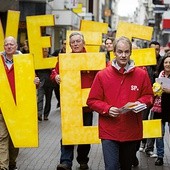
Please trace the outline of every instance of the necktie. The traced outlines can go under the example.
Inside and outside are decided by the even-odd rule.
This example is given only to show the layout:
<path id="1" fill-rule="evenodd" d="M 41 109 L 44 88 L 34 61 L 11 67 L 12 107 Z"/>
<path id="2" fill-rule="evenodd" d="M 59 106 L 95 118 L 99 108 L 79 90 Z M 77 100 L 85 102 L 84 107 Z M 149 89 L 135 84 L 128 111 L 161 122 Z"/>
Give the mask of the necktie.
<path id="1" fill-rule="evenodd" d="M 119 72 L 123 74 L 125 70 L 123 66 L 122 68 L 120 68 Z"/>

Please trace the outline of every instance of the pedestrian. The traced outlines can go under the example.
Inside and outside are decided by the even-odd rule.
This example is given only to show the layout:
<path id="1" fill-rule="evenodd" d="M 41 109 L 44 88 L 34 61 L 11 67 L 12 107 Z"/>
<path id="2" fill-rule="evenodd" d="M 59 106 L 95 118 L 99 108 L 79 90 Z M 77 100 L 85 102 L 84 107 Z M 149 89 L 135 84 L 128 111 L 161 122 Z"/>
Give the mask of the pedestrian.
<path id="1" fill-rule="evenodd" d="M 53 83 L 50 78 L 51 70 L 52 69 L 42 69 L 40 70 L 36 70 L 36 75 L 40 78 L 40 82 L 41 82 L 38 89 L 37 90 L 37 98 L 38 116 L 38 120 L 41 121 L 43 117 L 46 122 L 48 119 L 48 118 L 51 108 L 51 101 L 54 87 Z M 43 58 L 48 58 L 49 56 L 49 49 L 47 48 L 43 48 Z M 45 101 L 44 103 L 44 99 L 45 97 Z"/>
<path id="2" fill-rule="evenodd" d="M 87 101 L 87 105 L 93 110 L 99 113 L 99 137 L 101 140 L 105 166 L 105 170 L 131 170 L 133 162 L 133 158 L 136 152 L 136 148 L 143 135 L 142 120 L 142 112 L 134 113 L 136 112 L 131 111 L 123 113 L 122 107 L 128 103 L 132 106 L 136 106 L 143 103 L 148 106 L 152 104 L 153 94 L 151 84 L 148 75 L 146 71 L 138 67 L 134 67 L 134 62 L 130 58 L 132 50 L 132 44 L 128 38 L 124 37 L 121 37 L 115 41 L 114 50 L 115 59 L 112 61 L 111 65 L 100 71 L 97 74 L 92 85 Z"/>
<path id="3" fill-rule="evenodd" d="M 155 82 L 155 80 L 158 76 L 161 70 L 158 68 L 160 68 L 160 64 L 162 59 L 162 56 L 160 54 L 160 43 L 156 41 L 151 41 L 149 44 L 149 48 L 155 48 L 156 54 L 156 65 L 150 66 L 148 66 L 146 67 L 152 84 L 156 83 Z M 141 144 L 140 151 L 145 151 L 146 155 L 150 157 L 155 158 L 158 156 L 156 155 L 158 154 L 154 153 L 154 148 L 155 138 L 149 138 L 145 141 L 144 139 Z M 153 115 L 152 113 L 154 112 L 150 112 L 150 108 L 148 108 L 145 113 L 145 117 L 151 117 L 148 119 L 153 119 Z"/>
<path id="4" fill-rule="evenodd" d="M 21 52 L 24 53 L 22 54 L 29 53 L 29 47 L 28 40 L 24 40 L 23 45 L 21 48 Z"/>
<path id="5" fill-rule="evenodd" d="M 0 112 L 0 170 L 5 170 L 9 169 L 10 170 L 17 170 L 16 164 L 16 160 L 19 153 L 19 148 L 15 148 L 9 134 L 1 111 Z M 5 38 L 4 43 L 4 49 L 5 51 L 1 53 L 1 55 L 4 65 L 8 79 L 11 89 L 14 99 L 15 100 L 16 99 L 15 84 L 15 79 L 13 57 L 14 54 L 21 54 L 21 52 L 17 50 L 18 44 L 17 46 L 17 42 L 15 38 L 11 36 L 9 36 Z M 39 83 L 39 79 L 37 76 L 34 81 L 34 83 L 38 85 Z"/>
<path id="6" fill-rule="evenodd" d="M 111 37 L 109 37 L 105 39 L 105 43 L 106 53 L 106 64 L 108 65 L 110 62 L 110 58 L 111 60 L 110 56 L 110 52 L 114 51 L 113 50 L 113 45 L 114 39 Z"/>
<path id="7" fill-rule="evenodd" d="M 72 165 L 74 150 L 74 145 L 62 145 L 62 139 L 61 141 L 61 150 L 60 163 L 57 167 L 57 170 L 70 170 L 72 169 Z M 81 33 L 77 32 L 73 32 L 69 37 L 69 43 L 72 50 L 72 53 L 86 53 L 84 37 Z M 88 156 L 91 146 L 90 144 L 82 144 L 77 146 L 77 161 L 80 165 L 80 169 L 83 170 L 89 169 L 88 168 L 88 164 L 89 158 Z M 81 74 L 81 85 L 82 89 L 85 88 L 90 88 L 94 78 L 96 74 L 96 71 L 82 71 Z M 92 126 L 92 116 L 93 118 L 92 110 L 87 107 L 83 107 L 83 125 L 86 126 Z M 51 77 L 54 80 L 58 83 L 60 83 L 59 68 L 59 63 L 57 63 L 55 70 L 53 70 Z"/>
<path id="8" fill-rule="evenodd" d="M 51 55 L 54 56 L 59 56 L 59 53 L 66 53 L 66 39 L 63 39 L 61 43 L 62 43 L 61 48 L 55 50 Z"/>
<path id="9" fill-rule="evenodd" d="M 167 121 L 169 128 L 169 133 L 170 131 L 170 114 L 169 116 L 170 110 L 169 106 L 170 100 L 170 88 L 168 87 L 163 87 L 162 89 L 161 104 L 161 108 L 159 112 L 157 108 L 155 112 L 153 108 L 150 110 L 153 110 L 153 119 L 161 119 L 162 125 L 162 137 L 158 138 L 156 138 L 156 146 L 158 158 L 156 159 L 155 164 L 157 166 L 162 166 L 164 163 L 163 159 L 164 157 L 164 144 L 165 126 Z M 162 60 L 162 62 L 160 66 L 161 68 L 163 65 L 163 70 L 160 72 L 159 77 L 159 78 L 163 77 L 168 78 L 170 79 L 170 55 L 165 54 L 165 56 Z"/>

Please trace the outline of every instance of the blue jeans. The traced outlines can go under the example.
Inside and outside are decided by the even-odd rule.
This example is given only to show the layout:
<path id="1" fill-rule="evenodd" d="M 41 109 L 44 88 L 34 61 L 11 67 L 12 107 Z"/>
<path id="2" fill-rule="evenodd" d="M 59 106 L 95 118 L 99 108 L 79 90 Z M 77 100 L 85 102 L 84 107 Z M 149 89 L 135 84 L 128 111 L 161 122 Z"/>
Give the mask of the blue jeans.
<path id="1" fill-rule="evenodd" d="M 72 167 L 73 156 L 75 155 L 73 155 L 74 151 L 74 145 L 61 145 L 61 155 L 60 162 L 61 164 L 65 164 L 69 167 Z M 89 160 L 89 157 L 88 156 L 91 146 L 90 144 L 84 144 L 82 145 L 78 145 L 77 148 L 77 162 L 80 164 L 87 164 Z"/>
<path id="2" fill-rule="evenodd" d="M 156 142 L 157 154 L 159 158 L 163 158 L 164 156 L 164 141 L 165 127 L 165 122 L 163 123 L 162 121 L 162 137 L 160 138 L 156 138 Z M 170 123 L 168 123 L 169 129 L 170 132 Z"/>
<path id="3" fill-rule="evenodd" d="M 69 167 L 72 167 L 72 163 L 74 155 L 74 145 L 62 145 L 62 139 L 61 141 L 61 153 L 60 162 L 61 164 L 65 164 Z M 91 146 L 90 144 L 81 144 L 83 145 L 78 145 L 77 150 L 77 162 L 80 164 L 84 164 L 88 163 L 89 159 L 88 155 L 90 150 Z M 83 125 L 86 126 L 92 126 L 92 123 L 93 113 L 91 112 L 87 113 L 83 113 Z"/>
<path id="4" fill-rule="evenodd" d="M 105 166 L 105 170 L 120 170 L 118 169 L 125 170 L 131 170 L 133 160 L 134 156 L 136 153 L 136 147 L 139 141 L 121 142 L 110 140 L 106 140 L 102 139 L 102 145 L 104 160 Z"/>

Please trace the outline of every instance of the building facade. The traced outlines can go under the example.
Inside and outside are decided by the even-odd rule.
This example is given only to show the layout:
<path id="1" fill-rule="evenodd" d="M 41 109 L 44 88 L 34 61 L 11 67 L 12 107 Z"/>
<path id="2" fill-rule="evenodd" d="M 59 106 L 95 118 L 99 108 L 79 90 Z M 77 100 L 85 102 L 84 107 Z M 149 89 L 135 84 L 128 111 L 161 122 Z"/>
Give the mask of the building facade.
<path id="1" fill-rule="evenodd" d="M 170 42 L 170 0 L 138 0 L 139 5 L 135 12 L 133 16 L 126 16 L 120 17 L 118 14 L 118 6 L 119 0 L 17 0 L 13 1 L 9 0 L 1 0 L 0 13 L 1 20 L 4 31 L 5 32 L 7 13 L 8 10 L 15 10 L 20 11 L 20 18 L 18 40 L 21 44 L 27 37 L 26 20 L 26 16 L 42 15 L 49 14 L 53 14 L 54 16 L 55 23 L 54 27 L 42 29 L 42 33 L 51 35 L 52 39 L 52 51 L 60 47 L 62 39 L 65 39 L 67 30 L 79 30 L 81 19 L 97 21 L 107 23 L 109 24 L 108 31 L 109 36 L 114 36 L 119 20 L 123 20 L 129 22 L 136 23 L 142 25 L 152 26 L 154 28 L 153 39 L 158 41 L 164 46 Z"/>

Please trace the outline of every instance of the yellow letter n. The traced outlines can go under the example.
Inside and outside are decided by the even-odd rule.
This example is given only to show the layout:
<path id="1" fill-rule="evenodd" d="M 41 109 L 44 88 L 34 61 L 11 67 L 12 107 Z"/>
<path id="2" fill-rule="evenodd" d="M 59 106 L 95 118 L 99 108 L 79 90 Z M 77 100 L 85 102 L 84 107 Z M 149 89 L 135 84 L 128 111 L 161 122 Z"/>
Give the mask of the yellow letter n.
<path id="1" fill-rule="evenodd" d="M 14 67 L 16 99 L 16 101 L 14 100 L 8 80 L 4 66 L 3 62 L 0 55 L 0 75 L 1 79 L 0 84 L 0 107 L 9 132 L 15 147 L 37 147 L 38 145 L 38 129 L 37 114 L 36 93 L 36 89 L 34 84 L 34 80 L 35 76 L 33 62 L 33 56 L 30 54 L 25 54 L 23 55 L 15 55 L 14 58 Z"/>

